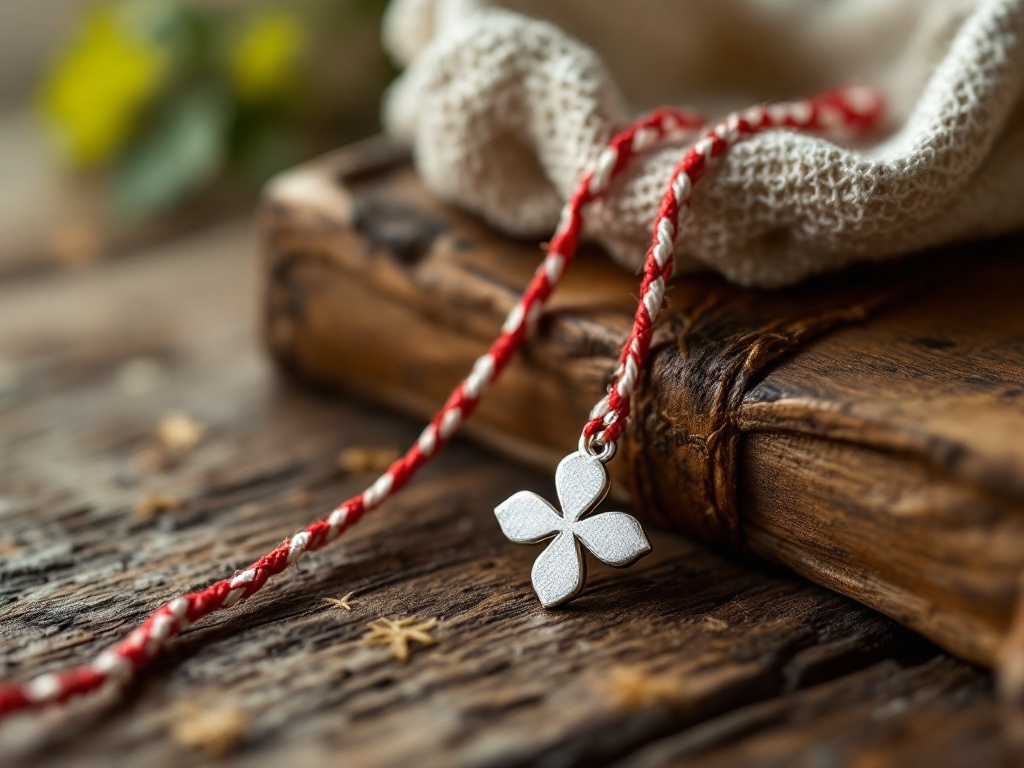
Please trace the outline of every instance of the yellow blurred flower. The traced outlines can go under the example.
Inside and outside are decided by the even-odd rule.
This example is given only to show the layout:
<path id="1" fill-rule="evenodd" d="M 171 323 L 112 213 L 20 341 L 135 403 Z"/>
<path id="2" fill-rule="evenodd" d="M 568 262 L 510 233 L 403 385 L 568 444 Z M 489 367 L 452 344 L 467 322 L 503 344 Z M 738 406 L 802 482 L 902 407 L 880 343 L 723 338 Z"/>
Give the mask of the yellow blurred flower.
<path id="1" fill-rule="evenodd" d="M 160 87 L 168 62 L 163 51 L 133 31 L 112 7 L 101 6 L 88 12 L 77 38 L 61 56 L 43 86 L 41 104 L 44 116 L 51 125 L 62 150 L 71 162 L 81 167 L 97 165 L 112 156 L 130 137 L 140 113 Z"/>
<path id="2" fill-rule="evenodd" d="M 239 97 L 245 101 L 261 101 L 278 97 L 292 88 L 296 81 L 298 56 L 304 39 L 302 26 L 297 16 L 282 10 L 265 10 L 251 17 L 244 27 L 233 50 L 230 63 L 233 82 Z"/>

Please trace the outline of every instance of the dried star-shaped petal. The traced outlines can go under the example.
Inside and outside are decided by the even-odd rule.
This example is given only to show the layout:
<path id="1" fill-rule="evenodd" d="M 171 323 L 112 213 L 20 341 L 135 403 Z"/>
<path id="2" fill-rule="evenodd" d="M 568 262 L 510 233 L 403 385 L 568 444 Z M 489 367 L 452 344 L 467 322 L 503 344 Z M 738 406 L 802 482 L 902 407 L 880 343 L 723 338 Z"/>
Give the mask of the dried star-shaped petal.
<path id="1" fill-rule="evenodd" d="M 351 447 L 342 450 L 338 455 L 337 461 L 340 468 L 347 473 L 354 474 L 369 471 L 384 471 L 396 460 L 401 456 L 401 451 L 392 447 Z"/>
<path id="2" fill-rule="evenodd" d="M 574 453 L 562 460 L 556 471 L 556 489 L 562 510 L 561 514 L 537 494 L 527 491 L 518 492 L 497 507 L 495 513 L 503 533 L 513 542 L 525 544 L 535 543 L 553 537 L 552 541 L 536 560 L 532 570 L 532 583 L 543 607 L 554 607 L 573 599 L 583 588 L 586 575 L 586 562 L 581 549 L 581 544 L 600 560 L 615 567 L 626 567 L 652 550 L 638 521 L 624 512 L 609 512 L 588 516 L 606 496 L 609 485 L 607 472 L 601 460 L 583 453 Z"/>
<path id="3" fill-rule="evenodd" d="M 140 519 L 149 519 L 161 513 L 178 510 L 184 506 L 184 501 L 177 497 L 165 494 L 156 493 L 148 495 L 138 503 L 134 509 L 134 516 Z"/>
<path id="4" fill-rule="evenodd" d="M 176 453 L 185 453 L 196 447 L 201 441 L 205 433 L 205 426 L 183 413 L 171 413 L 164 417 L 160 422 L 157 428 L 157 437 L 160 443 L 166 450 Z"/>
<path id="5" fill-rule="evenodd" d="M 327 597 L 323 598 L 323 601 L 336 607 L 341 608 L 347 611 L 352 611 L 351 598 L 355 591 L 351 591 L 340 598 Z"/>
<path id="6" fill-rule="evenodd" d="M 399 661 L 404 663 L 408 661 L 410 654 L 409 643 L 414 642 L 428 646 L 436 644 L 437 640 L 427 633 L 438 625 L 437 618 L 416 624 L 413 618 L 394 620 L 382 618 L 367 624 L 369 630 L 363 639 L 364 643 L 371 646 L 382 645 L 389 645 L 393 656 Z"/>
<path id="7" fill-rule="evenodd" d="M 171 734 L 174 741 L 187 748 L 200 749 L 213 759 L 225 757 L 234 751 L 244 742 L 248 728 L 248 718 L 244 710 L 238 707 L 227 707 L 213 710 L 190 703 L 183 703 L 176 708 L 180 718 L 172 727 Z"/>

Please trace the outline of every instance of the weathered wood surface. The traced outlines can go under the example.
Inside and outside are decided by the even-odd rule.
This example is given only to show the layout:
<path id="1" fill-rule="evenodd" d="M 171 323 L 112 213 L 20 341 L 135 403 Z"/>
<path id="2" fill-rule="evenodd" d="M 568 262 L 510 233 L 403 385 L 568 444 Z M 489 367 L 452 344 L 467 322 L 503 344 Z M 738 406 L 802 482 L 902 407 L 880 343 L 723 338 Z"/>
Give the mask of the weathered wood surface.
<path id="1" fill-rule="evenodd" d="M 968 753 L 980 764 L 1010 763 L 1022 745 L 1018 716 L 994 704 L 988 675 L 950 658 L 890 620 L 835 594 L 753 561 L 731 559 L 668 533 L 652 532 L 655 554 L 630 571 L 597 570 L 586 595 L 565 611 L 539 610 L 527 579 L 535 549 L 507 544 L 493 522 L 490 507 L 520 486 L 550 493 L 550 481 L 458 442 L 398 499 L 251 601 L 183 633 L 167 657 L 121 697 L 108 693 L 41 717 L 19 718 L 0 725 L 0 765 L 193 765 L 204 756 L 172 737 L 184 703 L 243 712 L 244 740 L 223 762 L 238 765 L 464 766 L 673 764 L 684 754 L 700 765 L 868 764 L 875 766 L 956 765 Z M 0 282 L 0 338 L 4 375 L 0 405 L 0 675 L 21 678 L 91 657 L 164 600 L 242 565 L 368 481 L 338 471 L 334 456 L 345 446 L 399 446 L 415 437 L 420 425 L 280 383 L 258 346 L 250 238 L 246 225 L 230 225 L 139 258 L 104 264 L 93 271 Z M 361 643 L 365 623 L 381 616 L 439 618 L 436 647 L 416 648 L 407 666 Z M 150 461 L 156 422 L 171 410 L 181 410 L 208 426 L 204 441 L 176 465 L 157 470 Z M 140 517 L 134 507 L 152 492 L 173 494 L 185 502 L 179 509 Z M 322 602 L 355 590 L 351 614 Z"/>
<path id="2" fill-rule="evenodd" d="M 967 659 L 993 666 L 1011 625 L 1024 564 L 1024 317 L 1020 308 L 1024 240 L 981 245 L 891 268 L 864 270 L 780 294 L 742 291 L 706 275 L 674 283 L 631 427 L 612 470 L 647 517 L 705 538 L 743 543 L 754 551 L 893 616 Z M 429 196 L 398 149 L 379 141 L 338 153 L 285 176 L 270 190 L 263 218 L 267 279 L 266 336 L 276 356 L 301 376 L 422 416 L 429 415 L 494 335 L 541 257 L 536 244 L 511 241 Z M 477 439 L 521 460 L 549 469 L 572 447 L 591 405 L 603 394 L 634 311 L 635 280 L 592 251 L 578 256 L 524 354 L 510 366 L 468 428 Z"/>

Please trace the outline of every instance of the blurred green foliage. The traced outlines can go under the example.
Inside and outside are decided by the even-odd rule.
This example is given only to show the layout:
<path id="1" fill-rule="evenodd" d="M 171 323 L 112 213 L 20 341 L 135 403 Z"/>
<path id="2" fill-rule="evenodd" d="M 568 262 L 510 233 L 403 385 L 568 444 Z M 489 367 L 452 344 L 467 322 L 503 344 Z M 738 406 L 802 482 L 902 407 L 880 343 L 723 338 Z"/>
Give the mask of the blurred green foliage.
<path id="1" fill-rule="evenodd" d="M 106 172 L 115 213 L 135 219 L 152 219 L 214 188 L 252 189 L 278 170 L 375 125 L 378 94 L 391 75 L 377 44 L 377 24 L 384 0 L 253 2 L 240 8 L 186 0 L 123 0 L 92 5 L 85 11 L 75 35 L 57 55 L 39 91 L 39 110 L 63 159 L 75 170 Z"/>

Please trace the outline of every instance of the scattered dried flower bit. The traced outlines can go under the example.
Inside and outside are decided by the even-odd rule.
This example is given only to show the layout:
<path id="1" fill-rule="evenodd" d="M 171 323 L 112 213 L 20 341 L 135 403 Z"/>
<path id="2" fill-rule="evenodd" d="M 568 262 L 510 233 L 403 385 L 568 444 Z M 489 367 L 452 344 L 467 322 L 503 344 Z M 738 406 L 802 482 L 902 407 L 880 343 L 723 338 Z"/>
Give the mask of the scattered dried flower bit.
<path id="1" fill-rule="evenodd" d="M 678 706 L 685 702 L 679 681 L 670 677 L 654 674 L 638 668 L 620 666 L 610 669 L 605 684 L 614 705 L 624 709 L 648 709 L 656 706 L 669 705 Z"/>
<path id="2" fill-rule="evenodd" d="M 427 633 L 438 625 L 437 619 L 432 619 L 418 624 L 414 623 L 417 619 L 411 618 L 393 620 L 382 618 L 366 625 L 369 630 L 363 638 L 364 643 L 369 646 L 388 645 L 394 657 L 399 661 L 404 663 L 409 660 L 410 652 L 409 646 L 412 641 L 427 646 L 435 645 L 437 640 Z"/>
<path id="3" fill-rule="evenodd" d="M 157 437 L 162 447 L 169 452 L 175 454 L 182 454 L 192 450 L 199 444 L 205 433 L 205 427 L 184 413 L 171 413 L 164 417 L 157 426 Z"/>
<path id="4" fill-rule="evenodd" d="M 725 620 L 710 616 L 705 616 L 702 623 L 707 630 L 714 632 L 720 632 L 728 629 L 730 625 Z"/>
<path id="5" fill-rule="evenodd" d="M 314 495 L 308 490 L 301 489 L 293 492 L 285 499 L 285 503 L 289 506 L 295 508 L 303 508 L 309 506 L 314 500 Z"/>
<path id="6" fill-rule="evenodd" d="M 244 742 L 248 728 L 248 719 L 244 710 L 239 707 L 225 707 L 213 710 L 202 708 L 190 703 L 184 703 L 177 707 L 179 720 L 172 726 L 171 737 L 179 745 L 186 748 L 203 750 L 210 758 L 222 758 L 232 753 Z"/>
<path id="7" fill-rule="evenodd" d="M 351 598 L 355 591 L 351 591 L 340 598 L 327 597 L 322 600 L 329 604 L 343 609 L 347 611 L 352 611 Z"/>
<path id="8" fill-rule="evenodd" d="M 337 461 L 339 468 L 348 474 L 356 474 L 369 471 L 384 471 L 396 460 L 400 457 L 401 453 L 398 449 L 391 447 L 351 447 L 343 450 L 339 453 Z"/>
<path id="9" fill-rule="evenodd" d="M 155 493 L 151 493 L 142 499 L 136 506 L 134 510 L 135 517 L 143 520 L 147 520 L 161 513 L 181 509 L 184 505 L 184 501 L 177 497 L 165 494 Z"/>

